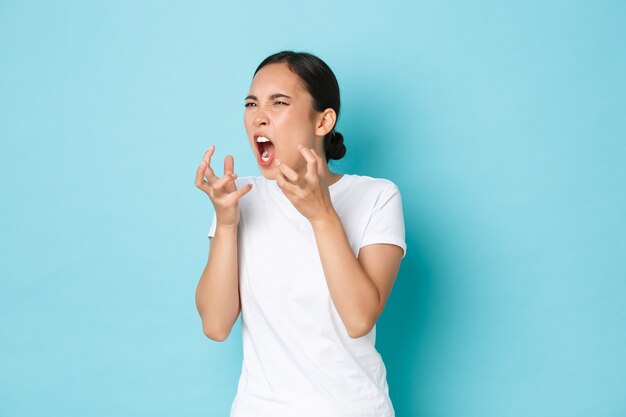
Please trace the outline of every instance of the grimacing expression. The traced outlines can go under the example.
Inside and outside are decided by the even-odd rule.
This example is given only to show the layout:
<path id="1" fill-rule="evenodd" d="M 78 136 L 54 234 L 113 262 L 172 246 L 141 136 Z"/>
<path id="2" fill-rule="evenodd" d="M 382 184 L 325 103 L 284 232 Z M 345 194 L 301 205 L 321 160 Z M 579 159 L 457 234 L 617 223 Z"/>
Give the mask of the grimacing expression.
<path id="1" fill-rule="evenodd" d="M 313 107 L 313 98 L 304 87 L 298 76 L 290 70 L 286 63 L 268 64 L 260 69 L 254 77 L 250 87 L 249 93 L 245 100 L 244 122 L 248 138 L 262 173 L 267 179 L 275 179 L 276 157 L 300 174 L 306 172 L 306 163 L 297 147 L 298 143 L 310 148 L 314 148 L 316 118 L 318 114 Z"/>

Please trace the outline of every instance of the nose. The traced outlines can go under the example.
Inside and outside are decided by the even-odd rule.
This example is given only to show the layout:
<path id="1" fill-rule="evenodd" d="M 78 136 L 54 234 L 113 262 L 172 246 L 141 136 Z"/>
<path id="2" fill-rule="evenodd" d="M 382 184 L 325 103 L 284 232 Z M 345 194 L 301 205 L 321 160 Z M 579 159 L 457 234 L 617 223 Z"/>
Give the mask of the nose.
<path id="1" fill-rule="evenodd" d="M 261 107 L 259 107 L 254 116 L 254 118 L 253 122 L 255 127 L 266 126 L 269 124 L 269 120 L 266 115 L 264 109 L 263 111 Z"/>

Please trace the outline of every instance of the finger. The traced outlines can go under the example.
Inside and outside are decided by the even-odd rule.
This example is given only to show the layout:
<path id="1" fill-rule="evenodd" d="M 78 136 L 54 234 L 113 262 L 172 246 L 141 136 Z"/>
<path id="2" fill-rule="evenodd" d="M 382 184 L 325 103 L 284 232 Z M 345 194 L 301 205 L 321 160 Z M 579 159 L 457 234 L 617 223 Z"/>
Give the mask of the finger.
<path id="1" fill-rule="evenodd" d="M 219 191 L 221 191 L 224 186 L 229 182 L 234 180 L 236 178 L 236 174 L 228 174 L 219 179 L 212 184 L 211 184 L 213 189 Z"/>
<path id="2" fill-rule="evenodd" d="M 232 155 L 227 155 L 224 160 L 224 173 L 225 175 L 229 175 L 234 174 L 234 159 Z M 229 182 L 224 188 L 225 191 L 230 193 L 236 191 L 237 189 L 236 184 L 233 182 Z"/>
<path id="3" fill-rule="evenodd" d="M 206 168 L 204 172 L 204 176 L 207 180 L 208 183 L 211 184 L 216 181 L 219 177 L 216 176 L 213 170 L 210 166 L 211 165 L 206 165 Z"/>
<path id="4" fill-rule="evenodd" d="M 232 155 L 227 155 L 224 160 L 224 175 L 228 174 L 232 174 L 234 171 L 234 159 Z"/>
<path id="5" fill-rule="evenodd" d="M 317 161 L 318 173 L 319 177 L 323 175 L 323 166 L 324 162 L 314 149 L 311 149 L 312 154 L 313 154 Z"/>
<path id="6" fill-rule="evenodd" d="M 210 164 L 210 160 L 215 150 L 215 146 L 213 145 L 211 145 L 209 149 L 205 152 L 203 159 L 208 163 L 206 164 Z"/>
<path id="7" fill-rule="evenodd" d="M 204 173 L 206 165 L 206 161 L 204 160 L 203 160 L 198 168 L 196 172 L 195 183 L 196 187 L 197 187 L 206 192 L 208 192 L 209 186 L 209 185 L 204 179 L 203 173 Z"/>
<path id="8" fill-rule="evenodd" d="M 287 178 L 292 182 L 295 183 L 300 179 L 298 173 L 278 159 L 276 161 L 278 168 L 284 175 Z"/>
<path id="9" fill-rule="evenodd" d="M 236 200 L 238 200 L 244 195 L 248 193 L 252 188 L 253 187 L 251 183 L 249 183 L 239 189 L 235 192 L 233 194 L 236 198 Z"/>
<path id="10" fill-rule="evenodd" d="M 288 181 L 280 169 L 278 170 L 277 171 L 277 183 L 283 192 L 286 192 L 294 194 L 297 188 L 297 186 Z"/>
<path id="11" fill-rule="evenodd" d="M 212 155 L 213 155 L 215 150 L 215 146 L 211 144 L 211 146 L 207 152 L 205 152 L 203 159 L 206 163 L 206 167 L 204 175 L 207 179 L 209 183 L 213 183 L 218 178 L 215 174 L 213 170 L 210 165 Z"/>
<path id="12" fill-rule="evenodd" d="M 306 175 L 310 177 L 316 177 L 318 172 L 317 161 L 315 157 L 311 153 L 310 149 L 300 145 L 299 144 L 298 148 L 303 155 L 307 163 L 307 171 Z"/>

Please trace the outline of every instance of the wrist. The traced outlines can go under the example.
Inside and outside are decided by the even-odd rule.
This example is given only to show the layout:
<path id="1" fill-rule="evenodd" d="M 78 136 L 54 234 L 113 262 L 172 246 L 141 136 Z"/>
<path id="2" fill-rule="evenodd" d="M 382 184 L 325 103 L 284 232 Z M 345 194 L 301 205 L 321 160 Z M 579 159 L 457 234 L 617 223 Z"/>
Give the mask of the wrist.
<path id="1" fill-rule="evenodd" d="M 327 211 L 320 216 L 319 216 L 314 219 L 310 219 L 310 222 L 315 232 L 316 231 L 326 229 L 333 227 L 337 225 L 341 225 L 341 220 L 339 216 L 333 208 Z"/>
<path id="2" fill-rule="evenodd" d="M 216 231 L 218 230 L 226 232 L 233 231 L 237 231 L 238 228 L 238 224 L 233 224 L 223 223 L 218 220 L 216 224 Z"/>

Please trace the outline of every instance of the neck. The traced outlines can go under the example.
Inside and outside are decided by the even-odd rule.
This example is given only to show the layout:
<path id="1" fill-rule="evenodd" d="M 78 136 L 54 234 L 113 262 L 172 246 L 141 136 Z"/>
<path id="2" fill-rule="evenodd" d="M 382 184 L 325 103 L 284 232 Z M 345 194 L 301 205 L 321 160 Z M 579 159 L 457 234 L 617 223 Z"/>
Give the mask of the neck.
<path id="1" fill-rule="evenodd" d="M 326 162 L 324 160 L 323 172 L 321 176 L 324 179 L 328 186 L 329 186 L 335 183 L 341 179 L 342 175 L 343 174 L 340 174 L 334 173 L 330 171 Z"/>
<path id="2" fill-rule="evenodd" d="M 328 163 L 325 157 L 325 153 L 323 147 L 323 137 L 316 137 L 320 140 L 315 141 L 315 150 L 317 154 L 321 157 L 323 164 L 322 169 L 322 173 L 321 177 L 324 179 L 328 186 L 329 186 L 337 182 L 343 175 L 331 172 L 328 166 Z"/>

